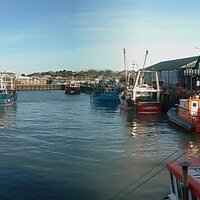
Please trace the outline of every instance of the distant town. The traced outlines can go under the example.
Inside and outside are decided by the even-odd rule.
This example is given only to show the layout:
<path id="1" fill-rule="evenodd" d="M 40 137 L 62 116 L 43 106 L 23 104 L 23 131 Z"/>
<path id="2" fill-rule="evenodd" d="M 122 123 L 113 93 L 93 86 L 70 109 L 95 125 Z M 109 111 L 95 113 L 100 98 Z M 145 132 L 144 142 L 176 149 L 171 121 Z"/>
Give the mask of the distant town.
<path id="1" fill-rule="evenodd" d="M 117 72 L 115 72 L 111 70 L 106 70 L 96 71 L 98 70 L 78 71 L 79 72 L 73 71 L 61 70 L 59 71 L 54 71 L 56 72 L 51 71 L 45 72 L 36 73 L 28 74 L 21 74 L 20 76 L 16 76 L 15 81 L 15 85 L 17 90 L 33 90 L 29 87 L 37 86 L 35 87 L 44 86 L 54 86 L 54 88 L 60 89 L 60 87 L 69 83 L 73 81 L 82 84 L 94 84 L 92 85 L 101 84 L 115 84 L 121 82 L 125 82 L 125 71 Z"/>
<path id="2" fill-rule="evenodd" d="M 28 74 L 22 74 L 19 76 L 15 76 L 15 85 L 17 90 L 36 90 L 55 89 L 59 89 L 69 83 L 73 81 L 83 86 L 87 86 L 100 85 L 104 86 L 109 85 L 124 84 L 133 85 L 134 79 L 135 79 L 136 71 L 132 69 L 132 70 L 115 71 L 109 70 L 97 70 L 92 69 L 85 71 L 76 71 L 62 70 L 53 72 L 53 71 L 44 72 Z M 159 80 L 162 87 L 168 87 L 170 88 L 178 84 L 189 90 L 199 90 L 200 80 L 200 56 L 189 57 L 161 62 L 145 68 L 145 69 L 150 70 L 156 70 L 159 75 Z"/>

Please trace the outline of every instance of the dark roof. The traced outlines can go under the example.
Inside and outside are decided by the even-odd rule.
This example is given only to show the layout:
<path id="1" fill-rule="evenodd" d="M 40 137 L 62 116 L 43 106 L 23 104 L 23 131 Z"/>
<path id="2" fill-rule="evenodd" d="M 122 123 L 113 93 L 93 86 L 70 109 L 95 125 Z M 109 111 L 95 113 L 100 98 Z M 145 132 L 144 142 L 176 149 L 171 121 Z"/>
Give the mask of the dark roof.
<path id="1" fill-rule="evenodd" d="M 200 57 L 198 56 L 193 56 L 195 57 L 191 57 L 179 59 L 166 61 L 161 62 L 148 67 L 145 69 L 152 69 L 160 71 L 165 70 L 171 70 L 180 68 L 180 67 L 196 60 Z"/>

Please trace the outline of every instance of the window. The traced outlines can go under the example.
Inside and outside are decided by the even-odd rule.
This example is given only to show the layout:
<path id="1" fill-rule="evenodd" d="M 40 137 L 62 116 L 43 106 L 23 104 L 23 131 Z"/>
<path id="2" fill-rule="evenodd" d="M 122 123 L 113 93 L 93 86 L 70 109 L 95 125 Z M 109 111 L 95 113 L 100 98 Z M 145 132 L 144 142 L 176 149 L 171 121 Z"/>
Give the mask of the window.
<path id="1" fill-rule="evenodd" d="M 197 103 L 195 101 L 192 105 L 193 107 L 197 107 Z"/>

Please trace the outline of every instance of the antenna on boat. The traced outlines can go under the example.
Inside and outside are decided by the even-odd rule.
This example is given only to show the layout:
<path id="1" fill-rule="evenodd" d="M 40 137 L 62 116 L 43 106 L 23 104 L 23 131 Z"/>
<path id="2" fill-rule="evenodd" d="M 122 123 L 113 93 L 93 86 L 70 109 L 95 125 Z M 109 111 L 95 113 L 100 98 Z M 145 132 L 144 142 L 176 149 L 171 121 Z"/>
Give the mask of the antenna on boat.
<path id="1" fill-rule="evenodd" d="M 143 69 L 144 70 L 147 58 L 148 52 L 148 50 L 146 50 L 145 58 L 143 66 L 142 70 Z"/>
<path id="2" fill-rule="evenodd" d="M 124 47 L 123 51 L 124 57 L 124 61 L 125 75 L 125 84 L 127 87 L 127 69 L 126 56 L 126 49 Z"/>

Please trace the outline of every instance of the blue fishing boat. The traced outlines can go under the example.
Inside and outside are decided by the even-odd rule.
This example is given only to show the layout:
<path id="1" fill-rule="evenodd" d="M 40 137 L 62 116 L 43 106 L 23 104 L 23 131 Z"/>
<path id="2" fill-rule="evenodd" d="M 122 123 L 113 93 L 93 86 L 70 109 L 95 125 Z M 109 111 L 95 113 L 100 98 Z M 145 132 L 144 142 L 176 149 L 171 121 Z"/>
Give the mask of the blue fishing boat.
<path id="1" fill-rule="evenodd" d="M 15 75 L 16 74 L 12 73 L 1 72 L 0 75 L 0 106 L 5 106 L 10 105 L 16 102 L 17 98 L 17 94 L 15 88 Z"/>
<path id="2" fill-rule="evenodd" d="M 101 91 L 96 91 L 91 95 L 91 99 L 92 99 L 96 101 L 118 101 L 119 97 L 117 92 L 113 86 L 107 86 L 109 87 L 105 87 L 102 91 L 100 90 Z"/>

